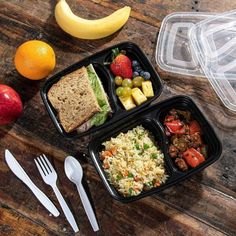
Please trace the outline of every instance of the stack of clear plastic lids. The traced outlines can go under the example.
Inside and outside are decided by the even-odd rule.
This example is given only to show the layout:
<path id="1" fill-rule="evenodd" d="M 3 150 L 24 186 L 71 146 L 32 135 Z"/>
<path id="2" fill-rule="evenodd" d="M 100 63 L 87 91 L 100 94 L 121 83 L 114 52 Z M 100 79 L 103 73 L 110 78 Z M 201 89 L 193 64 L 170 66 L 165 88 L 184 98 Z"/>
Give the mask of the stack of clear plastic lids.
<path id="1" fill-rule="evenodd" d="M 236 11 L 232 11 L 221 14 L 214 15 L 210 13 L 176 13 L 168 15 L 163 21 L 159 34 L 156 50 L 156 61 L 160 68 L 167 71 L 184 75 L 207 77 L 212 86 L 226 107 L 233 111 L 236 111 Z"/>

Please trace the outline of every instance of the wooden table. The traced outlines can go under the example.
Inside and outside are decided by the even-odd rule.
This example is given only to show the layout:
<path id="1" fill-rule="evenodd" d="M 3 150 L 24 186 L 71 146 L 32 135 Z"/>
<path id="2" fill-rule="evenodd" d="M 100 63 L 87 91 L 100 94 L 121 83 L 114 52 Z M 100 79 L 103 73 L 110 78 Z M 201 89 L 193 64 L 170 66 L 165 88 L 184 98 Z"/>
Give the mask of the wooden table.
<path id="1" fill-rule="evenodd" d="M 192 11 L 221 12 L 236 8 L 236 1 L 228 0 L 204 0 L 198 1 L 184 0 L 117 1 L 96 0 L 84 1 L 67 0 L 75 13 L 87 18 L 100 18 L 125 5 L 130 5 L 132 9 L 131 17 L 121 31 L 105 39 L 93 41 L 80 40 L 70 37 L 59 28 L 54 19 L 55 0 L 0 0 L 0 82 L 11 86 L 19 92 L 24 102 L 24 113 L 14 124 L 0 128 L 0 205 L 0 235 L 73 235 L 73 232 L 62 214 L 57 218 L 53 218 L 36 199 L 24 184 L 14 176 L 4 161 L 4 148 L 10 149 L 35 183 L 50 197 L 59 209 L 59 205 L 50 187 L 44 184 L 33 161 L 35 157 L 43 153 L 52 158 L 59 176 L 59 187 L 73 211 L 80 228 L 78 235 L 94 235 L 80 201 L 76 188 L 65 176 L 63 165 L 64 158 L 69 154 L 78 158 L 83 165 L 87 186 L 87 192 L 91 195 L 101 229 L 96 235 L 236 235 L 236 174 L 236 116 L 224 107 L 206 79 L 176 75 L 159 70 L 155 62 L 154 55 L 157 36 L 162 20 L 167 14 L 178 11 Z M 44 81 L 35 82 L 27 80 L 20 76 L 15 69 L 12 60 L 17 46 L 30 39 L 39 39 L 50 43 L 56 52 L 57 64 L 54 73 L 85 57 L 114 44 L 128 40 L 135 42 L 142 48 L 158 71 L 164 83 L 164 92 L 158 100 L 162 100 L 177 94 L 185 94 L 191 96 L 213 125 L 223 143 L 223 154 L 217 162 L 198 174 L 187 180 L 156 195 L 128 204 L 119 203 L 110 197 L 89 158 L 84 157 L 81 153 L 87 153 L 87 146 L 91 137 L 87 137 L 71 141 L 61 137 L 54 127 L 46 111 L 39 94 L 40 89 Z"/>

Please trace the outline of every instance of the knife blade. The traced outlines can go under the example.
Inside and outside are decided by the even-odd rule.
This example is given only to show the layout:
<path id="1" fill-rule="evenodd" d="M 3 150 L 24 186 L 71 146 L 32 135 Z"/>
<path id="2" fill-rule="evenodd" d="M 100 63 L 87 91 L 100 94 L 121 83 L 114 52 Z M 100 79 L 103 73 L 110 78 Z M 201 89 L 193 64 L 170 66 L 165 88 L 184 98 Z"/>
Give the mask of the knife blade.
<path id="1" fill-rule="evenodd" d="M 55 217 L 59 216 L 60 213 L 50 199 L 37 187 L 32 181 L 18 162 L 8 149 L 6 149 L 5 152 L 5 159 L 7 164 L 13 173 L 21 180 L 25 183 L 34 194 L 36 197 L 47 210 L 52 213 Z"/>

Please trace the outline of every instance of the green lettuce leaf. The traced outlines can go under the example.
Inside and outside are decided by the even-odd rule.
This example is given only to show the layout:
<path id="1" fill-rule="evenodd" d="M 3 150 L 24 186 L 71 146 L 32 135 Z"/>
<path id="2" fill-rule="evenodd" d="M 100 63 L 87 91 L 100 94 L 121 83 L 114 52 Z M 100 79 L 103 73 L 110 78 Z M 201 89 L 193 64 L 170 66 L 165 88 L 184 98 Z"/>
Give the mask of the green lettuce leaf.
<path id="1" fill-rule="evenodd" d="M 98 77 L 92 65 L 91 63 L 88 67 L 87 65 L 87 70 L 89 77 L 91 86 L 94 92 L 97 99 L 99 105 L 102 111 L 96 114 L 89 120 L 91 126 L 97 126 L 101 125 L 105 122 L 107 118 L 109 113 L 111 112 L 111 108 L 110 106 L 103 87 L 102 86 L 101 82 Z"/>

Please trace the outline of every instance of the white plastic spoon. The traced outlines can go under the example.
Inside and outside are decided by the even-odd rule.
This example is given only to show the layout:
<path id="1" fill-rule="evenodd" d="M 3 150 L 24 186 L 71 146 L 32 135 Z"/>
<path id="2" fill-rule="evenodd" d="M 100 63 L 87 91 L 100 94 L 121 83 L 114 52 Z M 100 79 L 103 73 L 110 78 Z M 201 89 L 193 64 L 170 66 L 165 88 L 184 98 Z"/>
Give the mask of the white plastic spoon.
<path id="1" fill-rule="evenodd" d="M 69 156 L 65 159 L 64 166 L 65 172 L 68 178 L 76 185 L 83 205 L 86 213 L 94 231 L 98 231 L 100 229 L 99 228 L 94 212 L 92 208 L 89 200 L 82 184 L 83 171 L 81 166 L 79 162 L 74 157 L 70 156 Z"/>

